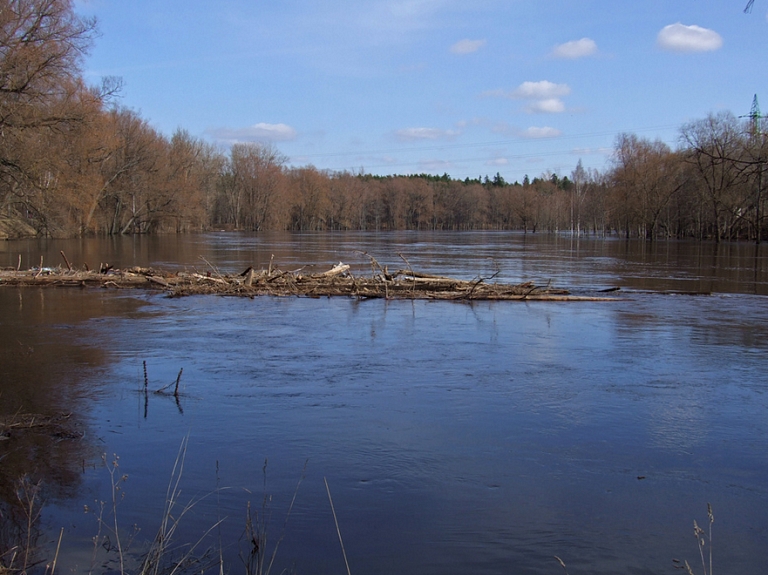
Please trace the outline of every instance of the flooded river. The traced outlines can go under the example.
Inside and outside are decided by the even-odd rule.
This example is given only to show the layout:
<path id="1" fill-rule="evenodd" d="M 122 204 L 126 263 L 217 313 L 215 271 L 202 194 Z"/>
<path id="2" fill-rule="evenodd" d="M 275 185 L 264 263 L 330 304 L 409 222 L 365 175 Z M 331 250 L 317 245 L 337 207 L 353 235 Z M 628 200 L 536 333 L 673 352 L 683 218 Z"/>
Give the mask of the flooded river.
<path id="1" fill-rule="evenodd" d="M 352 574 L 561 574 L 560 556 L 570 573 L 675 573 L 673 559 L 688 560 L 698 574 L 702 570 L 692 520 L 709 529 L 707 503 L 713 507 L 713 560 L 719 572 L 762 575 L 768 556 L 768 247 L 745 244 L 647 243 L 499 233 L 224 234 L 1 243 L 0 266 L 58 266 L 62 250 L 73 265 L 145 266 L 236 273 L 249 266 L 322 271 L 342 260 L 359 273 L 372 273 L 366 252 L 391 269 L 411 266 L 418 271 L 515 283 L 533 281 L 585 293 L 620 286 L 620 299 L 608 302 L 447 302 L 293 298 L 166 297 L 160 293 L 98 289 L 0 288 L 0 415 L 71 416 L 41 430 L 0 437 L 0 509 L 5 509 L 3 533 L 9 532 L 18 477 L 42 478 L 39 551 L 50 559 L 63 528 L 57 571 L 79 573 L 118 570 L 110 487 L 116 481 L 118 531 L 128 572 L 156 533 L 179 447 L 188 439 L 178 503 L 195 503 L 178 523 L 177 544 L 201 542 L 191 555 L 215 564 L 221 547 L 227 572 L 242 572 L 250 546 L 244 534 L 247 505 L 266 531 L 268 555 L 280 541 L 271 572 L 346 573 L 334 512 Z M 112 477 L 101 459 L 120 459 Z M 98 521 L 100 502 L 105 501 L 101 531 Z"/>

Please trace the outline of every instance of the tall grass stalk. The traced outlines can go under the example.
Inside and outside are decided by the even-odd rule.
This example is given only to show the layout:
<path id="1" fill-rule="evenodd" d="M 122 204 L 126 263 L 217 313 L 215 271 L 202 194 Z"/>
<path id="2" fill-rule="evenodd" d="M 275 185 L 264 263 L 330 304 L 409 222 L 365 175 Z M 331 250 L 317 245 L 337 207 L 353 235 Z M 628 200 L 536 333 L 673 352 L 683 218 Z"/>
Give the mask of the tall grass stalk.
<path id="1" fill-rule="evenodd" d="M 42 480 L 34 481 L 28 476 L 24 476 L 18 482 L 16 492 L 16 497 L 20 505 L 24 520 L 24 533 L 21 541 L 20 556 L 21 562 L 20 573 L 25 574 L 34 563 L 33 559 L 36 548 L 36 531 L 35 526 L 42 512 L 42 505 L 40 501 L 42 486 Z"/>
<path id="2" fill-rule="evenodd" d="M 174 463 L 166 493 L 163 513 L 159 529 L 138 571 L 138 575 L 159 575 L 162 571 L 163 575 L 174 575 L 185 568 L 194 559 L 193 554 L 205 538 L 222 524 L 223 518 L 219 520 L 206 530 L 196 542 L 188 546 L 187 550 L 177 559 L 169 560 L 173 550 L 171 545 L 181 520 L 201 499 L 193 500 L 182 506 L 179 501 L 181 494 L 180 482 L 183 472 L 189 437 L 185 436 L 181 443 L 177 456 Z"/>
<path id="3" fill-rule="evenodd" d="M 96 560 L 100 548 L 106 549 L 108 553 L 114 548 L 119 566 L 118 571 L 121 575 L 125 575 L 125 553 L 137 531 L 135 529 L 126 546 L 123 543 L 119 519 L 118 508 L 125 496 L 121 484 L 126 482 L 128 478 L 127 474 L 119 475 L 119 457 L 113 453 L 112 461 L 108 461 L 106 454 L 102 454 L 102 461 L 110 478 L 110 495 L 109 508 L 106 501 L 97 501 L 97 533 L 93 538 L 93 550 L 89 575 L 91 575 L 96 567 Z M 84 512 L 88 513 L 92 511 L 86 504 Z"/>
<path id="4" fill-rule="evenodd" d="M 302 472 L 295 489 L 284 520 L 281 533 L 269 555 L 269 562 L 265 568 L 264 563 L 267 556 L 268 528 L 271 522 L 272 512 L 271 506 L 272 496 L 267 494 L 267 460 L 265 460 L 263 468 L 263 495 L 261 513 L 252 511 L 251 501 L 247 502 L 246 513 L 246 521 L 244 536 L 248 543 L 249 547 L 246 555 L 239 553 L 246 570 L 246 575 L 269 575 L 274 564 L 280 544 L 284 540 L 287 529 L 287 525 L 295 503 L 300 486 L 305 476 L 308 460 L 306 460 Z"/>
<path id="5" fill-rule="evenodd" d="M 711 504 L 707 503 L 708 527 L 708 531 L 706 531 L 699 526 L 696 520 L 693 521 L 694 535 L 696 539 L 702 565 L 703 575 L 713 575 L 713 563 L 712 528 L 714 521 L 714 517 Z M 686 559 L 681 568 L 685 568 L 687 575 L 695 575 L 695 573 Z M 680 563 L 674 559 L 673 563 Z M 707 553 L 705 547 L 708 547 Z"/>
<path id="6" fill-rule="evenodd" d="M 326 478 L 324 476 L 324 480 L 331 507 L 332 512 L 341 548 L 344 559 L 347 572 L 347 575 L 351 575 L 350 569 L 345 550 L 339 526 L 332 498 L 328 483 Z"/>

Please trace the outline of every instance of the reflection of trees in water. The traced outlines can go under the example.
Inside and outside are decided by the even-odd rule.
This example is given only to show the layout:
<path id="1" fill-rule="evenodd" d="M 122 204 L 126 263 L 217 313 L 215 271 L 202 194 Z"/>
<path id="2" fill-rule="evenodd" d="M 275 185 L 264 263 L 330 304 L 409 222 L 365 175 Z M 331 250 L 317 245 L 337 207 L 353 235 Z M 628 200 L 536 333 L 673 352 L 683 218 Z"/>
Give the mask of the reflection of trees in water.
<path id="1" fill-rule="evenodd" d="M 30 515 L 30 496 L 34 499 L 35 510 L 52 499 L 66 499 L 77 495 L 84 466 L 95 454 L 89 442 L 85 440 L 86 414 L 90 407 L 89 399 L 100 391 L 97 376 L 105 371 L 108 359 L 105 351 L 86 339 L 81 323 L 86 320 L 117 312 L 135 310 L 138 302 L 124 298 L 106 297 L 100 293 L 51 290 L 17 290 L 4 288 L 0 290 L 0 312 L 3 328 L 0 332 L 0 371 L 4 379 L 0 393 L 0 553 L 12 548 L 15 542 L 35 537 L 36 527 L 36 514 Z"/>

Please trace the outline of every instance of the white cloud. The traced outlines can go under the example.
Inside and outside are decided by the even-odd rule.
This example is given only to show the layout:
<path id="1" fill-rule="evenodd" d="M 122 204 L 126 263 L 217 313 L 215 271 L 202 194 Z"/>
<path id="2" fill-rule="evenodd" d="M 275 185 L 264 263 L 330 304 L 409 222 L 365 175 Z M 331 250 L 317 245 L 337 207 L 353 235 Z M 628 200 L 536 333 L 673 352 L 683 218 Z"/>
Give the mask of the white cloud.
<path id="1" fill-rule="evenodd" d="M 338 38 L 343 38 L 343 46 L 348 49 L 350 31 L 359 31 L 355 38 L 364 43 L 385 44 L 400 43 L 408 38 L 411 34 L 432 28 L 436 25 L 436 15 L 446 6 L 447 0 L 373 0 L 366 2 L 348 2 L 334 3 L 339 5 L 323 23 L 338 31 Z M 312 27 L 317 26 L 317 19 L 309 18 L 306 23 Z M 323 5 L 329 3 L 317 3 Z"/>
<path id="2" fill-rule="evenodd" d="M 290 126 L 282 123 L 276 124 L 258 123 L 252 126 L 238 129 L 220 128 L 212 129 L 207 131 L 212 137 L 218 140 L 231 143 L 255 141 L 273 142 L 294 140 L 297 136 L 296 130 Z"/>
<path id="3" fill-rule="evenodd" d="M 657 45 L 665 50 L 676 52 L 700 52 L 717 50 L 723 46 L 723 38 L 715 31 L 695 25 L 688 26 L 678 23 L 666 26 L 660 31 L 657 37 Z"/>
<path id="4" fill-rule="evenodd" d="M 516 133 L 515 129 L 506 122 L 499 122 L 490 127 L 491 132 L 497 134 L 512 135 Z"/>
<path id="5" fill-rule="evenodd" d="M 419 162 L 420 170 L 429 172 L 433 172 L 446 171 L 453 166 L 452 162 L 444 160 L 438 159 L 427 159 Z"/>
<path id="6" fill-rule="evenodd" d="M 486 167 L 487 166 L 505 166 L 509 164 L 509 162 L 507 158 L 502 157 L 498 157 L 493 159 L 492 159 L 485 162 Z"/>
<path id="7" fill-rule="evenodd" d="M 560 136 L 562 132 L 560 130 L 550 127 L 529 127 L 521 134 L 525 137 L 533 139 L 551 138 Z"/>
<path id="8" fill-rule="evenodd" d="M 571 41 L 555 46 L 552 52 L 552 56 L 559 58 L 570 59 L 576 59 L 592 55 L 597 52 L 597 45 L 594 40 L 585 37 L 579 40 Z"/>
<path id="9" fill-rule="evenodd" d="M 532 139 L 551 138 L 560 136 L 563 133 L 558 129 L 546 126 L 542 127 L 530 127 L 523 130 L 517 127 L 510 125 L 505 122 L 501 122 L 490 127 L 493 133 Z"/>
<path id="10" fill-rule="evenodd" d="M 516 90 L 512 92 L 511 97 L 522 99 L 534 99 L 541 100 L 557 98 L 568 95 L 572 89 L 566 84 L 557 84 L 545 80 L 536 82 L 527 81 L 521 84 Z"/>
<path id="11" fill-rule="evenodd" d="M 435 128 L 428 128 L 420 127 L 418 128 L 407 128 L 395 131 L 395 136 L 398 140 L 406 142 L 407 141 L 430 140 L 450 139 L 455 137 L 460 133 L 452 130 L 443 130 Z"/>
<path id="12" fill-rule="evenodd" d="M 559 98 L 547 98 L 549 99 L 536 100 L 529 103 L 525 110 L 529 113 L 561 113 L 565 111 L 565 105 Z"/>
<path id="13" fill-rule="evenodd" d="M 535 82 L 529 81 L 524 82 L 511 92 L 506 92 L 502 90 L 495 90 L 483 92 L 480 96 L 489 97 L 504 97 L 514 99 L 530 100 L 525 109 L 528 113 L 560 113 L 564 112 L 566 108 L 564 103 L 560 98 L 571 93 L 571 88 L 566 84 L 557 84 L 545 80 Z"/>
<path id="14" fill-rule="evenodd" d="M 463 55 L 472 53 L 477 51 L 486 44 L 486 40 L 477 40 L 463 39 L 451 46 L 450 51 L 455 54 Z"/>
<path id="15" fill-rule="evenodd" d="M 509 93 L 502 89 L 496 89 L 492 90 L 485 91 L 480 94 L 481 97 L 511 97 L 510 93 Z"/>

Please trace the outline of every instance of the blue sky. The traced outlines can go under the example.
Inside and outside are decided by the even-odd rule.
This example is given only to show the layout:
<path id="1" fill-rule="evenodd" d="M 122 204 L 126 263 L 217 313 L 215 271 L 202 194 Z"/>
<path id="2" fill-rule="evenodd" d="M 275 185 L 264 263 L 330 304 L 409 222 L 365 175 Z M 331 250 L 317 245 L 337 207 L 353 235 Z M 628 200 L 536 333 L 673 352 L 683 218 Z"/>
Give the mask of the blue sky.
<path id="1" fill-rule="evenodd" d="M 97 85 L 101 76 L 121 76 L 125 85 L 119 103 L 136 111 L 156 129 L 169 136 L 178 128 L 225 148 L 233 142 L 270 142 L 289 159 L 289 165 L 384 174 L 428 172 L 462 178 L 499 173 L 510 182 L 551 172 L 569 176 L 580 158 L 585 167 L 605 169 L 617 134 L 627 132 L 677 145 L 678 129 L 685 123 L 724 109 L 739 115 L 749 113 L 754 93 L 768 105 L 768 0 L 756 0 L 751 15 L 742 12 L 747 0 L 646 0 L 640 2 L 589 0 L 337 0 L 314 2 L 303 0 L 77 0 L 77 13 L 98 18 L 100 35 L 83 66 L 87 80 Z"/>

